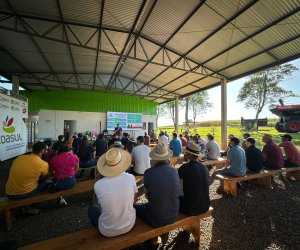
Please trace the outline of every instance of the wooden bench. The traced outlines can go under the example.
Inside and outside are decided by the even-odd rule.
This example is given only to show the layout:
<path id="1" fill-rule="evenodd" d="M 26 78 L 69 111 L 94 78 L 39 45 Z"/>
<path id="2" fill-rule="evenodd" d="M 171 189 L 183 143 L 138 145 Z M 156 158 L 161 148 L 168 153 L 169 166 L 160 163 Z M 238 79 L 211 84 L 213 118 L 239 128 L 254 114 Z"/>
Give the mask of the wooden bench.
<path id="1" fill-rule="evenodd" d="M 271 176 L 280 172 L 282 171 L 280 170 L 261 170 L 259 173 L 247 172 L 245 176 L 237 177 L 219 174 L 216 175 L 216 177 L 222 180 L 223 180 L 223 188 L 224 192 L 229 193 L 234 197 L 237 198 L 237 183 L 240 182 L 253 179 L 257 179 L 258 184 L 259 184 L 268 188 L 271 188 Z"/>
<path id="2" fill-rule="evenodd" d="M 285 172 L 286 173 L 286 177 L 289 178 L 293 177 L 296 179 L 294 180 L 300 181 L 300 166 L 296 167 L 291 167 L 281 168 L 281 172 Z"/>
<path id="3" fill-rule="evenodd" d="M 6 227 L 7 230 L 10 230 L 12 226 L 12 218 L 13 216 L 11 210 L 12 209 L 45 201 L 56 199 L 62 196 L 68 196 L 85 192 L 92 191 L 94 186 L 95 181 L 93 180 L 87 180 L 89 181 L 78 182 L 75 186 L 70 189 L 65 190 L 56 192 L 54 193 L 48 193 L 48 189 L 36 195 L 24 199 L 16 200 L 7 200 L 1 203 L 0 204 L 0 212 L 5 211 Z"/>
<path id="4" fill-rule="evenodd" d="M 55 238 L 40 242 L 20 248 L 20 249 L 27 250 L 67 250 L 92 249 L 113 250 L 122 249 L 153 238 L 183 226 L 185 230 L 192 233 L 196 242 L 200 244 L 200 220 L 209 216 L 213 213 L 213 208 L 210 208 L 206 213 L 196 216 L 188 216 L 180 213 L 176 222 L 175 223 L 158 228 L 154 228 L 148 225 L 139 218 L 137 218 L 134 227 L 128 233 L 114 237 L 108 237 L 102 236 L 96 228 L 92 228 L 83 230 L 68 234 Z"/>

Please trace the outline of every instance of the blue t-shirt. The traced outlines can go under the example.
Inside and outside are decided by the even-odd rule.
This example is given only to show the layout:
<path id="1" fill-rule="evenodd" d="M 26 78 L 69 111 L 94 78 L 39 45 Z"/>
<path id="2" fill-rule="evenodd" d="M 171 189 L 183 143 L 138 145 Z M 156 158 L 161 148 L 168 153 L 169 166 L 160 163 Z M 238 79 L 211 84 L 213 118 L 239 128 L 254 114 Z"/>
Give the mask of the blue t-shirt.
<path id="1" fill-rule="evenodd" d="M 148 202 L 146 205 L 146 216 L 147 220 L 152 226 L 156 227 L 160 227 L 175 222 L 177 218 L 179 209 L 179 199 L 180 185 L 179 178 L 177 170 L 169 165 L 164 161 L 158 163 L 154 166 L 148 169 L 144 173 L 144 185 L 148 192 Z"/>
<path id="2" fill-rule="evenodd" d="M 170 142 L 169 144 L 170 150 L 171 148 L 173 152 L 173 156 L 180 156 L 182 149 L 182 145 L 181 140 L 177 138 L 173 138 Z"/>
<path id="3" fill-rule="evenodd" d="M 245 152 L 239 145 L 233 147 L 228 151 L 227 156 L 227 158 L 231 161 L 230 166 L 231 171 L 233 172 L 235 176 L 241 176 L 245 175 L 246 171 L 246 161 Z"/>

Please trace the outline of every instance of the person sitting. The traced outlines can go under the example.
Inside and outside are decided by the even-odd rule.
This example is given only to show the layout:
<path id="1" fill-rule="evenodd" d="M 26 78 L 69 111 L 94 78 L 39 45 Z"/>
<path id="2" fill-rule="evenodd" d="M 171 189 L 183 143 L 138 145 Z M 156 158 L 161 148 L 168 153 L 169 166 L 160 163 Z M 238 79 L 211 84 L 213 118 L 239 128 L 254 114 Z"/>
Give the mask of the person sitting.
<path id="1" fill-rule="evenodd" d="M 272 135 L 268 134 L 264 134 L 264 137 L 263 135 L 262 140 L 265 144 L 262 151 L 264 159 L 263 166 L 267 168 L 268 169 L 279 169 L 284 166 L 284 161 L 283 156 L 281 150 L 279 146 L 273 142 L 272 137 Z"/>
<path id="2" fill-rule="evenodd" d="M 154 143 L 157 142 L 157 137 L 155 131 L 156 130 L 152 130 L 152 131 L 150 135 L 150 141 Z"/>
<path id="3" fill-rule="evenodd" d="M 169 144 L 169 148 L 173 151 L 173 154 L 170 160 L 170 164 L 173 166 L 175 166 L 177 161 L 177 158 L 180 157 L 182 150 L 182 146 L 181 141 L 182 140 L 178 139 L 176 131 L 175 133 L 174 131 L 172 135 L 173 137 Z"/>
<path id="4" fill-rule="evenodd" d="M 196 215 L 204 213 L 208 210 L 210 205 L 209 188 L 209 173 L 207 167 L 202 164 L 198 159 L 201 150 L 200 146 L 193 142 L 192 142 L 187 145 L 185 153 L 189 161 L 188 163 L 182 165 L 178 170 L 179 178 L 183 180 L 183 196 L 180 196 L 180 211 L 188 215 Z"/>
<path id="5" fill-rule="evenodd" d="M 206 156 L 208 160 L 217 160 L 220 156 L 220 149 L 218 143 L 215 142 L 214 137 L 213 135 L 209 134 L 207 134 L 207 138 L 208 140 L 206 144 L 206 148 L 207 156 Z"/>
<path id="6" fill-rule="evenodd" d="M 121 141 L 119 137 L 119 134 L 118 133 L 114 133 L 111 139 L 108 140 L 108 148 L 111 148 L 113 145 L 115 141 Z"/>
<path id="7" fill-rule="evenodd" d="M 142 136 L 138 136 L 137 139 L 137 146 L 133 148 L 131 153 L 132 157 L 132 164 L 135 166 L 130 169 L 130 173 L 134 175 L 143 175 L 146 169 L 150 168 L 150 156 L 149 158 L 150 149 L 148 146 L 144 145 L 144 137 Z"/>
<path id="8" fill-rule="evenodd" d="M 225 167 L 214 172 L 214 175 L 219 174 L 224 174 L 226 175 L 239 177 L 240 176 L 244 176 L 246 172 L 246 160 L 245 151 L 239 146 L 240 140 L 236 137 L 232 137 L 230 140 L 230 148 L 228 152 L 227 153 L 227 159 L 225 163 Z"/>
<path id="9" fill-rule="evenodd" d="M 129 134 L 126 132 L 125 131 L 122 135 L 121 142 L 123 145 L 125 150 L 126 150 L 126 146 L 127 148 Z"/>
<path id="10" fill-rule="evenodd" d="M 96 165 L 97 162 L 96 161 L 93 156 L 94 149 L 93 148 L 91 145 L 90 141 L 87 138 L 87 136 L 83 136 L 83 139 L 79 147 L 78 154 L 79 160 L 80 160 L 79 164 L 80 168 L 88 168 Z"/>
<path id="11" fill-rule="evenodd" d="M 168 147 L 169 141 L 169 139 L 165 136 L 165 132 L 161 131 L 163 132 L 160 132 L 158 139 L 158 143 L 159 142 L 163 143 L 166 147 Z"/>
<path id="12" fill-rule="evenodd" d="M 6 185 L 6 194 L 10 200 L 14 200 L 26 198 L 34 195 L 38 193 L 47 188 L 48 184 L 45 180 L 47 179 L 49 170 L 48 163 L 42 160 L 41 158 L 43 154 L 46 150 L 46 146 L 43 142 L 38 142 L 33 145 L 32 154 L 26 155 L 22 155 L 16 158 L 13 162 L 9 172 L 9 176 Z M 36 214 L 39 212 L 38 208 L 30 207 L 27 209 L 27 213 L 32 214 Z"/>
<path id="13" fill-rule="evenodd" d="M 96 148 L 96 159 L 97 159 L 104 154 L 107 150 L 107 143 L 105 139 L 104 138 L 104 134 L 102 133 L 101 132 L 98 136 L 97 140 L 94 142 L 92 146 Z"/>
<path id="14" fill-rule="evenodd" d="M 201 152 L 204 152 L 206 149 L 206 142 L 202 137 L 201 139 L 201 135 L 197 134 L 195 134 L 194 139 L 194 143 L 195 141 L 198 145 L 199 143 L 200 149 L 201 147 Z"/>
<path id="15" fill-rule="evenodd" d="M 57 155 L 53 157 L 53 158 L 50 162 L 50 171 L 52 175 L 53 179 L 53 183 L 56 185 L 56 189 L 57 191 L 64 190 L 68 189 L 72 187 L 76 184 L 76 180 L 75 175 L 78 169 L 79 165 L 79 161 L 78 156 L 70 152 L 71 151 L 70 144 L 67 142 L 62 142 L 58 150 Z"/>
<path id="16" fill-rule="evenodd" d="M 146 131 L 144 134 L 144 145 L 148 146 L 149 148 L 150 144 L 150 137 Z"/>
<path id="17" fill-rule="evenodd" d="M 63 135 L 59 135 L 58 137 L 58 141 L 57 141 L 53 144 L 52 149 L 56 152 L 58 149 L 60 145 L 64 140 L 64 136 Z"/>
<path id="18" fill-rule="evenodd" d="M 281 135 L 282 141 L 283 142 L 278 145 L 281 147 L 283 147 L 285 153 L 284 166 L 289 167 L 295 167 L 300 165 L 300 152 L 292 141 L 292 136 L 286 134 L 282 136 Z"/>
<path id="19" fill-rule="evenodd" d="M 48 140 L 44 142 L 46 146 L 46 151 L 42 156 L 42 160 L 46 161 L 48 163 L 50 162 L 52 158 L 56 155 L 56 151 L 52 149 L 52 141 L 50 140 Z"/>
<path id="20" fill-rule="evenodd" d="M 82 133 L 78 133 L 77 138 L 74 139 L 72 146 L 73 146 L 73 150 L 74 154 L 78 154 L 78 150 L 81 143 L 83 139 L 83 135 Z"/>
<path id="21" fill-rule="evenodd" d="M 112 148 L 99 158 L 97 165 L 97 169 L 104 178 L 102 178 L 95 183 L 94 188 L 98 203 L 90 206 L 88 210 L 88 216 L 91 222 L 100 232 L 103 236 L 111 237 L 127 233 L 131 230 L 134 225 L 136 218 L 136 212 L 133 205 L 137 191 L 136 182 L 134 176 L 125 172 L 131 163 L 131 155 L 123 149 Z"/>
<path id="22" fill-rule="evenodd" d="M 223 152 L 221 152 L 221 157 L 226 156 L 227 156 L 227 152 L 229 151 L 231 147 L 231 143 L 230 142 L 231 138 L 235 137 L 235 135 L 234 134 L 230 134 L 229 133 L 228 138 L 229 141 L 227 146 Z"/>
<path id="23" fill-rule="evenodd" d="M 188 142 L 187 143 L 187 139 L 181 134 L 179 136 L 180 141 L 181 139 L 182 147 L 186 147 Z"/>
<path id="24" fill-rule="evenodd" d="M 117 148 L 124 149 L 124 145 L 120 142 L 122 141 L 115 141 L 113 145 L 112 144 L 111 148 Z"/>
<path id="25" fill-rule="evenodd" d="M 260 149 L 258 149 L 255 145 L 256 142 L 254 138 L 250 137 L 249 136 L 246 140 L 245 144 L 246 148 L 245 150 L 246 160 L 246 164 L 247 170 L 254 172 L 260 172 L 263 166 L 263 162 L 264 160 L 263 155 Z"/>
<path id="26" fill-rule="evenodd" d="M 251 136 L 249 133 L 244 133 L 243 135 L 243 139 L 241 147 L 245 150 L 247 148 L 246 143 L 246 139 Z"/>
<path id="27" fill-rule="evenodd" d="M 179 197 L 180 185 L 178 173 L 176 169 L 170 166 L 167 162 L 172 155 L 172 151 L 166 147 L 163 143 L 159 142 L 150 152 L 151 164 L 151 168 L 147 169 L 144 174 L 144 179 L 145 195 L 148 200 L 148 203 L 139 204 L 135 204 L 136 214 L 148 224 L 154 227 L 160 227 L 175 222 L 177 218 L 179 209 Z"/>
<path id="28" fill-rule="evenodd" d="M 133 149 L 136 145 L 136 140 L 134 136 L 133 136 L 129 138 L 128 143 L 126 149 L 131 155 Z"/>

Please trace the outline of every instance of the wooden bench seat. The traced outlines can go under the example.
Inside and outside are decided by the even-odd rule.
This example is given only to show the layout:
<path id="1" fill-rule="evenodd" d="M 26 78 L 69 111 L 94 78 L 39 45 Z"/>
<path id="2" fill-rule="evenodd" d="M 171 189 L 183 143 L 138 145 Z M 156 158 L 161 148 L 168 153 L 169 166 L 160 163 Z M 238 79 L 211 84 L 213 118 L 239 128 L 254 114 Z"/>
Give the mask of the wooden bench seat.
<path id="1" fill-rule="evenodd" d="M 137 218 L 134 227 L 128 233 L 118 236 L 109 238 L 101 235 L 96 228 L 92 228 L 79 231 L 30 245 L 20 248 L 26 250 L 41 250 L 39 249 L 48 250 L 72 250 L 87 249 L 92 250 L 96 249 L 109 250 L 113 250 L 122 249 L 153 238 L 183 226 L 188 231 L 192 233 L 198 245 L 200 241 L 200 220 L 209 216 L 213 213 L 213 208 L 210 208 L 206 213 L 196 216 L 188 216 L 180 213 L 176 222 L 175 223 L 158 228 L 154 228 L 148 225 L 139 218 Z"/>
<path id="2" fill-rule="evenodd" d="M 50 193 L 46 190 L 38 194 L 31 197 L 26 198 L 17 200 L 7 200 L 1 203 L 0 204 L 0 212 L 5 211 L 6 223 L 6 229 L 10 231 L 12 224 L 12 216 L 11 209 L 12 209 L 45 201 L 53 200 L 62 196 L 68 196 L 85 192 L 92 191 L 94 186 L 94 180 L 87 180 L 89 181 L 78 182 L 75 186 L 70 189 L 65 190 L 56 192 L 54 193 Z"/>
<path id="3" fill-rule="evenodd" d="M 281 168 L 281 172 L 285 172 L 286 173 L 286 177 L 288 178 L 293 177 L 296 179 L 294 180 L 300 181 L 300 166 L 296 167 L 287 167 Z"/>

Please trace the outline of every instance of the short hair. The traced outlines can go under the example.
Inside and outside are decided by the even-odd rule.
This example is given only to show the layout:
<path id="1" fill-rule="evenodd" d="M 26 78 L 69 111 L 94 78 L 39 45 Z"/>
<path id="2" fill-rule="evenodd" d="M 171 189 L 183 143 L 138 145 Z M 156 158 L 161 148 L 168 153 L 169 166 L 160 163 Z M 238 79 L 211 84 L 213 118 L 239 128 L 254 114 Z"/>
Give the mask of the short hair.
<path id="1" fill-rule="evenodd" d="M 60 154 L 61 153 L 70 151 L 70 146 L 69 142 L 65 141 L 61 143 L 58 149 L 57 154 Z"/>
<path id="2" fill-rule="evenodd" d="M 233 137 L 229 140 L 232 142 L 236 145 L 239 145 L 240 141 L 237 137 Z"/>
<path id="3" fill-rule="evenodd" d="M 183 137 L 183 135 L 181 134 L 179 134 L 179 137 Z"/>
<path id="4" fill-rule="evenodd" d="M 63 135 L 59 135 L 58 138 L 58 140 L 61 140 L 65 137 Z"/>
<path id="5" fill-rule="evenodd" d="M 243 136 L 245 138 L 247 138 L 251 136 L 249 133 L 244 133 Z"/>
<path id="6" fill-rule="evenodd" d="M 173 132 L 173 137 L 177 137 L 177 133 L 175 132 Z"/>
<path id="7" fill-rule="evenodd" d="M 42 150 L 46 150 L 46 144 L 42 142 L 36 142 L 33 146 L 32 151 L 33 153 L 38 154 L 42 152 Z"/>
<path id="8" fill-rule="evenodd" d="M 256 142 L 254 138 L 253 137 L 249 137 L 245 140 L 248 142 L 254 145 L 255 145 Z"/>
<path id="9" fill-rule="evenodd" d="M 49 147 L 52 146 L 53 142 L 52 144 L 52 140 L 48 140 L 44 141 L 44 144 Z"/>
<path id="10" fill-rule="evenodd" d="M 101 134 L 98 134 L 98 139 L 103 139 L 104 138 L 104 134 L 103 133 L 99 133 Z"/>
<path id="11" fill-rule="evenodd" d="M 210 140 L 214 140 L 214 136 L 210 134 L 207 135 L 207 136 Z"/>
<path id="12" fill-rule="evenodd" d="M 78 133 L 77 137 L 78 135 L 78 139 L 79 138 L 83 137 L 83 134 L 82 133 Z"/>
<path id="13" fill-rule="evenodd" d="M 139 142 L 143 143 L 144 141 L 144 137 L 142 136 L 138 136 L 136 140 Z"/>

